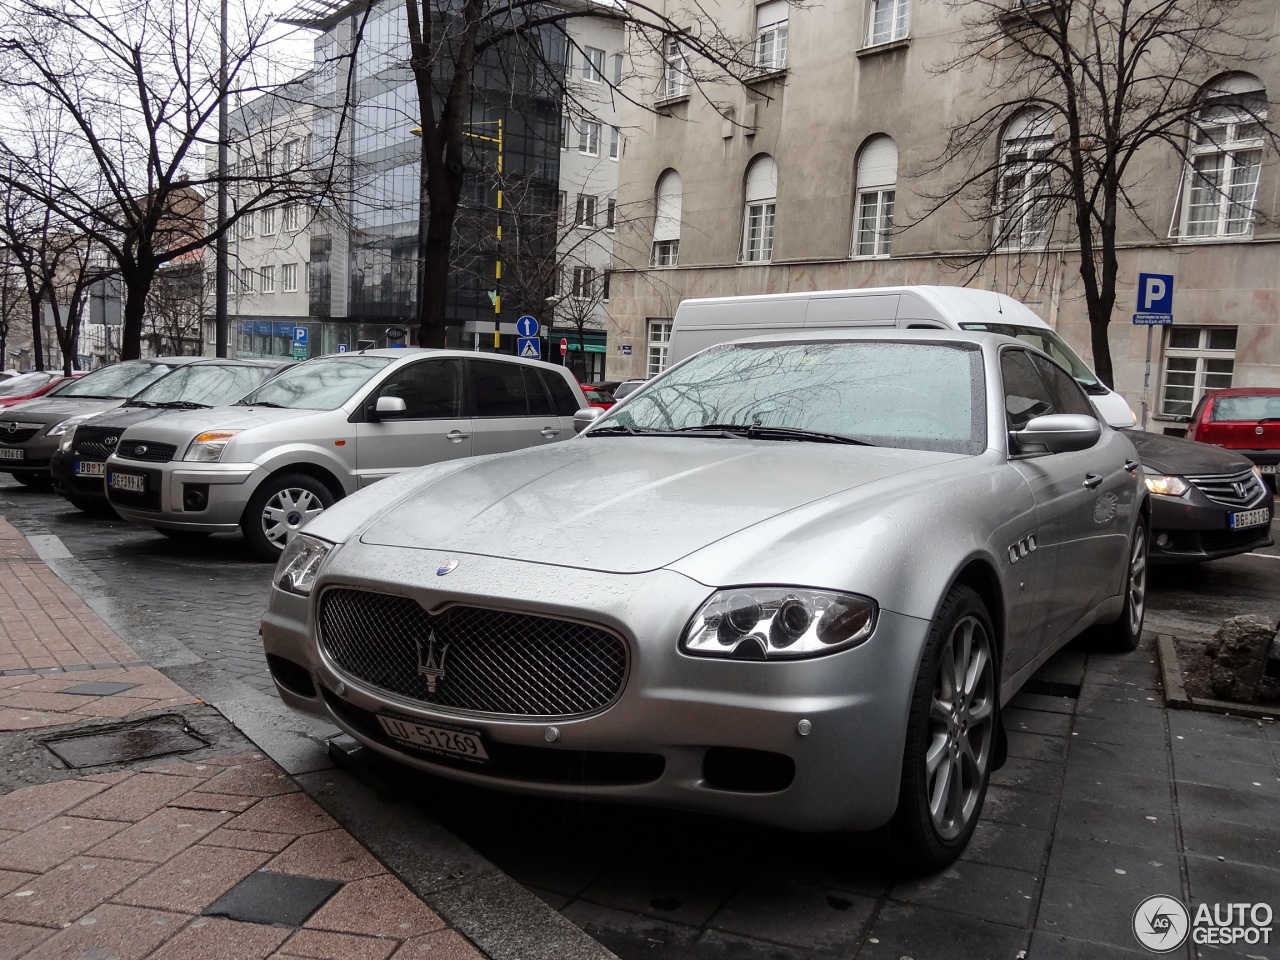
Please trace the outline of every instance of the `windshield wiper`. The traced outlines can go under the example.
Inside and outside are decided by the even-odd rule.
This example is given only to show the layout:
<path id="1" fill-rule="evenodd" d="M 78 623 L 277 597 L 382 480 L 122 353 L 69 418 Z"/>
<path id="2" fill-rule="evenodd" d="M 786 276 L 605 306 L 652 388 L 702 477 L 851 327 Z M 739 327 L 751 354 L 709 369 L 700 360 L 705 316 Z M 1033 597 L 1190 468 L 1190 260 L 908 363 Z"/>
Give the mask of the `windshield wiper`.
<path id="1" fill-rule="evenodd" d="M 155 401 L 154 406 L 170 409 L 208 409 L 213 405 L 187 400 L 174 400 L 170 401 Z"/>
<path id="2" fill-rule="evenodd" d="M 157 406 L 155 402 L 144 400 L 129 400 L 124 403 L 122 407 L 132 407 L 151 408 Z"/>
<path id="3" fill-rule="evenodd" d="M 589 435 L 638 435 L 651 431 L 642 431 L 630 425 L 619 423 L 608 426 L 606 426 L 591 430 Z"/>
<path id="4" fill-rule="evenodd" d="M 234 405 L 241 405 L 280 409 L 290 409 L 284 405 L 268 401 L 258 401 L 248 402 L 243 400 L 238 402 Z"/>
<path id="5" fill-rule="evenodd" d="M 770 426 L 758 424 L 703 424 L 663 431 L 645 431 L 653 435 L 689 435 L 702 437 L 739 438 L 766 440 L 786 440 L 820 442 L 867 446 L 876 446 L 870 442 L 839 434 L 790 427 Z"/>

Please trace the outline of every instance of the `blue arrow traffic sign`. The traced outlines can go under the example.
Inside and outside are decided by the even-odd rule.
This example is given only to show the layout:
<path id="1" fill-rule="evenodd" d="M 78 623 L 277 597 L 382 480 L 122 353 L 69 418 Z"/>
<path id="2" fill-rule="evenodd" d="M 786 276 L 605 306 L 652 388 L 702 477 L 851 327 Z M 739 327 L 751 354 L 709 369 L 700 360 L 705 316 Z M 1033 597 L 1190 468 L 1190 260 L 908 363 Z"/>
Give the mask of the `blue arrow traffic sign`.
<path id="1" fill-rule="evenodd" d="M 540 344 L 540 339 L 536 337 L 522 337 L 517 339 L 517 356 L 523 358 L 536 359 L 540 359 L 541 355 Z"/>
<path id="2" fill-rule="evenodd" d="M 524 338 L 531 338 L 536 337 L 539 331 L 539 323 L 533 316 L 525 315 L 519 318 L 516 323 L 516 329 L 519 337 Z"/>

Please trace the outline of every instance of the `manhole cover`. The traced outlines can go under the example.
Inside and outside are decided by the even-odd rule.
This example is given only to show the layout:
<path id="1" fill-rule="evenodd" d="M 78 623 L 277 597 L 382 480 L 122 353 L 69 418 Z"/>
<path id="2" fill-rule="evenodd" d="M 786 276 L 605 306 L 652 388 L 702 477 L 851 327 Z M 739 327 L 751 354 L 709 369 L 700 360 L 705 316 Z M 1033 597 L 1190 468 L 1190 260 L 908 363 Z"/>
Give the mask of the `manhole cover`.
<path id="1" fill-rule="evenodd" d="M 131 723 L 95 728 L 85 732 L 65 734 L 42 740 L 43 744 L 69 767 L 79 768 L 121 763 L 200 749 L 210 744 L 190 728 L 181 716 L 167 715 Z"/>
<path id="2" fill-rule="evenodd" d="M 240 882 L 204 911 L 205 916 L 223 916 L 233 920 L 263 924 L 279 924 L 298 927 L 335 892 L 343 885 L 339 882 L 303 876 L 257 870 Z"/>

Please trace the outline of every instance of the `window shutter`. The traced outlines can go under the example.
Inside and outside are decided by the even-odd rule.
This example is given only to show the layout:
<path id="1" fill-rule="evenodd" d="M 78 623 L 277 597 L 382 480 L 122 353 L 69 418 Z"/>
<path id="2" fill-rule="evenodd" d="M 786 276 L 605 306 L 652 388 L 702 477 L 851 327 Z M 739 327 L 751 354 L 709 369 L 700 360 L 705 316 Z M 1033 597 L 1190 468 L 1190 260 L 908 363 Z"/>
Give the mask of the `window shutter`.
<path id="1" fill-rule="evenodd" d="M 1020 112 L 1011 120 L 1006 130 L 1004 137 L 1005 142 L 1030 138 L 1053 136 L 1053 123 L 1048 114 L 1034 109 L 1028 109 Z"/>
<path id="2" fill-rule="evenodd" d="M 1219 78 L 1213 82 L 1206 92 L 1207 97 L 1234 96 L 1265 91 L 1264 85 L 1257 77 L 1246 73 L 1235 73 Z"/>
<path id="3" fill-rule="evenodd" d="M 770 1 L 759 5 L 756 9 L 756 20 L 757 30 L 778 23 L 788 22 L 789 16 L 789 7 L 786 0 L 768 0 Z"/>
<path id="4" fill-rule="evenodd" d="M 868 140 L 859 156 L 857 170 L 857 186 L 859 190 L 875 187 L 889 186 L 896 183 L 896 172 L 898 156 L 895 142 L 889 136 L 879 135 Z"/>
<path id="5" fill-rule="evenodd" d="M 745 191 L 746 202 L 750 203 L 775 199 L 777 194 L 777 175 L 776 166 L 773 159 L 767 155 L 760 157 L 753 162 L 747 173 Z"/>
<path id="6" fill-rule="evenodd" d="M 664 174 L 659 182 L 658 189 L 654 234 L 654 241 L 678 240 L 680 235 L 680 226 L 682 214 L 682 182 L 678 172 L 671 170 Z"/>

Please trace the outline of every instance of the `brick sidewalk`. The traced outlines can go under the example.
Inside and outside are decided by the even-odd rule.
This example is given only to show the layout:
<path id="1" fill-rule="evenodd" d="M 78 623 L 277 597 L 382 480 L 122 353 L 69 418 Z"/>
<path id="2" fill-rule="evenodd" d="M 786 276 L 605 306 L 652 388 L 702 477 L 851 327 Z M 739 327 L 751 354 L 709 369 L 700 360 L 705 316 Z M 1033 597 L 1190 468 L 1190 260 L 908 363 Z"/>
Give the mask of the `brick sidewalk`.
<path id="1" fill-rule="evenodd" d="M 481 960 L 483 954 L 446 923 L 259 752 L 225 751 L 192 759 L 171 759 L 20 788 L 0 797 L 0 960 L 145 960 L 265 960 L 270 957 L 333 960 Z M 0 730 L 20 730 L 131 717 L 198 703 L 161 673 L 141 663 L 137 655 L 37 558 L 23 537 L 0 517 Z M 114 686 L 72 690 L 99 680 Z"/>

